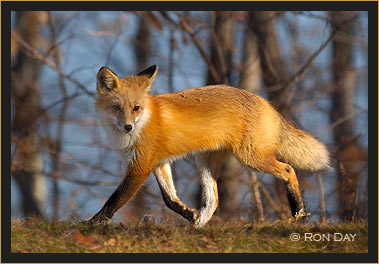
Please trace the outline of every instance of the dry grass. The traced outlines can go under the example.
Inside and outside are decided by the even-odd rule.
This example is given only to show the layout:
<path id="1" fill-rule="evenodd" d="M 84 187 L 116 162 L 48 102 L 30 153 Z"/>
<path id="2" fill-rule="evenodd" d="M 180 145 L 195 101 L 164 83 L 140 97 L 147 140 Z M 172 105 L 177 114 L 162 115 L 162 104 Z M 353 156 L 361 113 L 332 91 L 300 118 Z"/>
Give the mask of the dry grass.
<path id="1" fill-rule="evenodd" d="M 230 252 L 237 253 L 301 253 L 315 252 L 324 253 L 328 252 L 351 253 L 368 253 L 368 224 L 364 222 L 356 222 L 320 225 L 315 223 L 306 224 L 290 223 L 283 221 L 272 223 L 264 223 L 230 222 L 226 223 L 213 220 L 202 230 L 196 230 L 190 224 L 178 225 L 167 222 L 158 224 L 150 223 L 143 223 L 115 224 L 95 226 L 86 225 L 82 223 L 62 222 L 49 222 L 44 220 L 32 218 L 33 219 L 19 220 L 13 219 L 11 226 L 11 252 L 60 253 L 66 252 L 74 253 L 99 252 L 114 253 L 152 252 L 159 253 L 167 252 L 174 253 L 226 253 Z M 309 241 L 304 241 L 304 233 L 321 234 L 330 234 L 331 239 L 334 233 L 343 234 L 356 234 L 353 241 Z M 290 234 L 295 232 L 301 235 L 300 241 L 291 241 Z M 317 234 L 314 239 L 320 239 Z M 341 235 L 337 235 L 338 240 Z"/>

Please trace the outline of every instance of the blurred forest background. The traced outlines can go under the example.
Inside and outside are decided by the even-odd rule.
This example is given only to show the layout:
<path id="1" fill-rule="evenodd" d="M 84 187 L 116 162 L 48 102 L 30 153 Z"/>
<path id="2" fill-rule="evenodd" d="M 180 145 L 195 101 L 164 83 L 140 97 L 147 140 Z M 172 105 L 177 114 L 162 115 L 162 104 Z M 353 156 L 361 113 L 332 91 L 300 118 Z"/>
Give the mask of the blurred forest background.
<path id="1" fill-rule="evenodd" d="M 12 120 L 11 157 L 11 188 L 12 217 L 39 215 L 54 220 L 77 218 L 87 219 L 97 212 L 125 175 L 121 158 L 109 146 L 94 109 L 94 101 L 96 94 L 96 73 L 101 66 L 108 66 L 120 76 L 134 74 L 152 64 L 159 65 L 159 71 L 152 89 L 154 94 L 168 92 L 211 84 L 224 83 L 254 92 L 270 100 L 275 108 L 299 127 L 308 131 L 327 145 L 333 157 L 333 170 L 322 174 L 299 174 L 305 205 L 312 214 L 313 221 L 367 219 L 368 207 L 368 12 L 324 12 L 218 11 L 164 12 L 73 12 L 13 12 L 11 24 L 11 116 Z M 231 157 L 224 163 L 219 181 L 220 204 L 215 216 L 227 220 L 239 219 L 272 221 L 289 217 L 290 213 L 283 184 L 271 175 L 247 172 Z M 127 221 L 132 218 L 140 219 L 145 215 L 153 215 L 156 221 L 169 218 L 175 221 L 185 221 L 165 206 L 154 177 L 150 177 L 137 196 L 116 214 L 115 221 Z M 174 178 L 179 194 L 183 201 L 197 208 L 200 201 L 199 179 L 193 161 L 191 158 L 174 163 Z"/>

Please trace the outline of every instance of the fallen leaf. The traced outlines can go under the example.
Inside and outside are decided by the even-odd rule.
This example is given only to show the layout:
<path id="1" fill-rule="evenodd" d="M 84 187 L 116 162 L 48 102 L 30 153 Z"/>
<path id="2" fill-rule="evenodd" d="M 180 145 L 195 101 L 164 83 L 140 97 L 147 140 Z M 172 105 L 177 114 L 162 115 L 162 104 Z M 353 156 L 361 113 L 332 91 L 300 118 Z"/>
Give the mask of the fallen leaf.
<path id="1" fill-rule="evenodd" d="M 70 237 L 75 241 L 81 244 L 86 245 L 90 245 L 94 243 L 95 241 L 92 234 L 88 235 L 84 235 L 78 231 L 76 230 L 71 230 L 69 233 Z"/>
<path id="2" fill-rule="evenodd" d="M 104 245 L 107 246 L 115 246 L 116 244 L 116 239 L 112 238 L 108 239 L 110 240 L 104 242 Z"/>

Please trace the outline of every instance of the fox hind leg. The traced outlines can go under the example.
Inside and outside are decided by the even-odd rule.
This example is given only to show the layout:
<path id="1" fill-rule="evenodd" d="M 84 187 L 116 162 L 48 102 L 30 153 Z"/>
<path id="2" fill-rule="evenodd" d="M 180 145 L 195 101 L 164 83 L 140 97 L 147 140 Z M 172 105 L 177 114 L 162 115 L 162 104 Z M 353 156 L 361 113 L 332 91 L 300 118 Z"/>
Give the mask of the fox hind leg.
<path id="1" fill-rule="evenodd" d="M 174 185 L 171 172 L 171 168 L 169 163 L 165 163 L 155 168 L 154 173 L 161 191 L 165 204 L 172 210 L 176 212 L 181 215 L 189 221 L 193 223 L 200 217 L 197 211 L 183 203 L 178 197 L 176 193 L 175 185 Z"/>
<path id="2" fill-rule="evenodd" d="M 197 158 L 201 179 L 202 195 L 202 199 L 199 218 L 195 223 L 195 228 L 200 228 L 204 226 L 210 220 L 218 206 L 217 175 L 220 169 L 221 164 L 226 154 L 223 152 L 216 152 L 214 153 L 203 153 L 199 154 Z"/>
<path id="3" fill-rule="evenodd" d="M 274 157 L 272 157 L 260 162 L 259 165 L 255 164 L 246 164 L 250 167 L 264 173 L 269 173 L 277 177 L 283 181 L 285 185 L 287 193 L 287 196 L 291 210 L 292 215 L 297 219 L 305 219 L 311 214 L 304 211 L 304 207 L 302 199 L 296 174 L 293 168 L 288 164 L 279 161 Z"/>
<path id="4" fill-rule="evenodd" d="M 296 174 L 293 168 L 288 164 L 275 160 L 271 160 L 265 168 L 267 172 L 272 174 L 277 177 L 281 178 L 284 182 L 286 188 L 287 196 L 291 210 L 292 216 L 296 218 L 297 220 L 301 220 L 305 219 L 306 220 L 310 213 L 305 212 L 303 203 Z"/>

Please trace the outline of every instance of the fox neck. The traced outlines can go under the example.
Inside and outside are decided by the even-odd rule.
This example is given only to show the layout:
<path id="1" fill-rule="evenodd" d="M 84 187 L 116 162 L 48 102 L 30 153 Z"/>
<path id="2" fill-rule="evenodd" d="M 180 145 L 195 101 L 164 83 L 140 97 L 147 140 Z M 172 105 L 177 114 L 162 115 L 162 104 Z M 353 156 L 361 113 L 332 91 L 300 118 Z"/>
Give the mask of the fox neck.
<path id="1" fill-rule="evenodd" d="M 118 150 L 130 152 L 130 149 L 132 149 L 140 137 L 141 131 L 149 121 L 151 113 L 149 107 L 146 107 L 141 115 L 135 123 L 134 128 L 131 132 L 127 133 L 122 132 L 113 125 L 105 125 L 105 130 L 111 142 L 113 148 Z"/>

